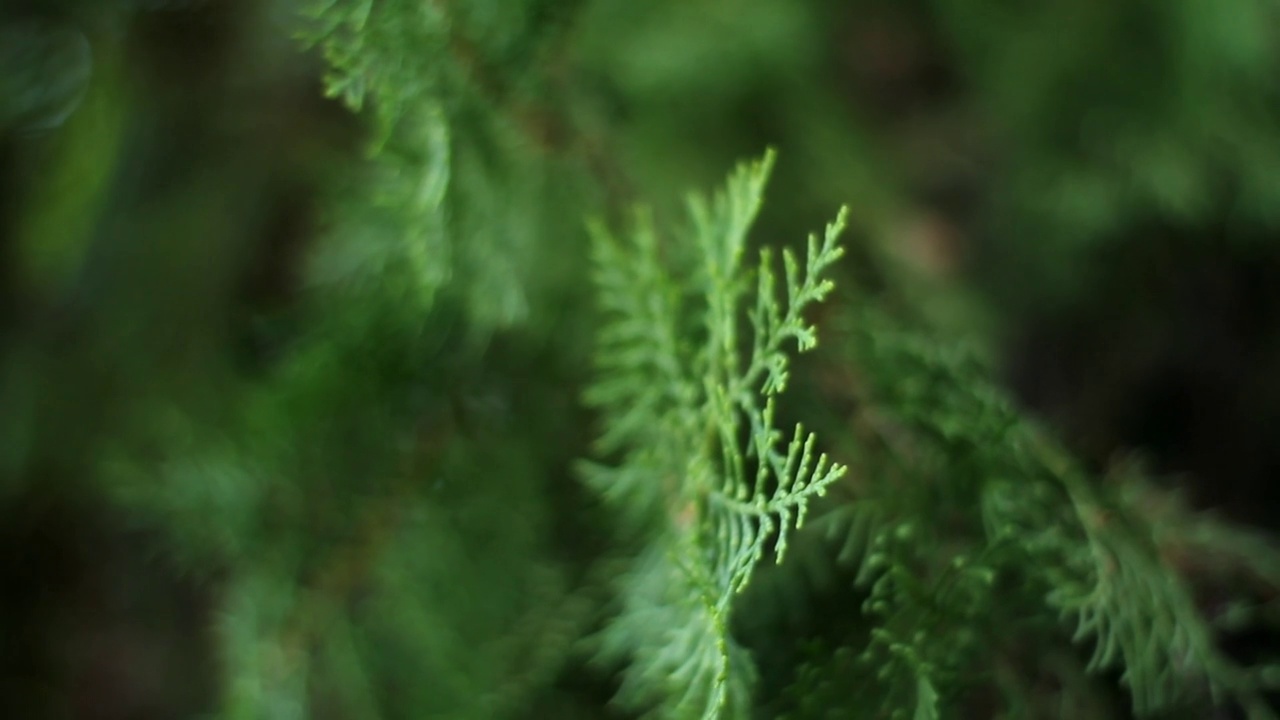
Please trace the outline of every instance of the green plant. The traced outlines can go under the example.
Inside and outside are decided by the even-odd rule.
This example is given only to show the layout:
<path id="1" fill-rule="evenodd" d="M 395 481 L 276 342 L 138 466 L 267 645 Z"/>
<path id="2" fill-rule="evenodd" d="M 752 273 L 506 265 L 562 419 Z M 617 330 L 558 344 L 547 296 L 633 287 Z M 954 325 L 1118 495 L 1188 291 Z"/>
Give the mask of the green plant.
<path id="1" fill-rule="evenodd" d="M 833 286 L 820 275 L 843 254 L 835 242 L 843 226 L 843 216 L 828 227 L 821 242 L 811 235 L 803 268 L 789 251 L 784 253 L 786 303 L 779 304 L 768 251 L 761 254 L 749 339 L 738 330 L 749 279 L 740 267 L 747 237 L 774 157 L 770 154 L 758 163 L 740 168 L 713 201 L 691 198 L 689 228 L 664 244 L 647 213 L 639 213 L 631 242 L 623 243 L 596 229 L 597 282 L 606 318 L 600 333 L 596 383 L 588 389 L 587 402 L 603 411 L 605 430 L 598 444 L 601 453 L 625 451 L 618 467 L 588 466 L 587 480 L 618 507 L 618 512 L 647 535 L 638 559 L 619 581 L 620 611 L 601 639 L 606 656 L 629 663 L 619 699 L 631 706 L 658 705 L 665 716 L 715 718 L 727 709 L 741 716 L 750 705 L 751 665 L 729 632 L 731 607 L 770 543 L 781 562 L 791 530 L 802 525 L 811 497 L 822 495 L 845 471 L 822 455 L 815 458 L 815 437 L 798 426 L 783 450 L 772 397 L 786 388 L 789 362 L 782 345 L 791 340 L 803 351 L 816 345 L 815 329 L 802 316 L 808 305 L 821 300 Z"/>
<path id="2" fill-rule="evenodd" d="M 134 106 L 126 99 L 164 92 L 132 79 L 127 51 L 109 42 L 98 80 L 62 133 L 23 157 L 35 187 L 17 225 L 18 294 L 37 310 L 5 329 L 0 495 L 7 509 L 90 499 L 149 532 L 153 549 L 211 598 L 218 687 L 203 709 L 224 718 L 699 718 L 1200 717 L 1231 706 L 1258 720 L 1277 716 L 1267 697 L 1280 680 L 1270 658 L 1239 660 L 1220 646 L 1222 624 L 1274 625 L 1280 562 L 1270 537 L 1199 513 L 1136 465 L 1090 468 L 1009 397 L 971 333 L 939 322 L 934 301 L 956 297 L 883 251 L 891 220 L 911 204 L 891 153 L 870 150 L 870 127 L 818 78 L 825 6 L 813 5 L 452 0 L 282 0 L 242 21 L 270 39 L 234 43 L 229 82 L 203 85 L 218 113 L 248 85 L 266 98 L 296 74 L 313 78 L 356 119 L 357 152 L 313 128 L 263 137 L 226 131 L 233 110 L 201 126 L 176 101 Z M 278 304 L 244 302 L 237 279 L 262 260 L 252 251 L 267 200 L 299 175 L 319 220 L 291 265 L 297 279 Z M 1136 208 L 1200 196 L 1200 153 L 1165 157 L 1127 133 L 1116 151 L 1146 168 L 1117 199 L 1062 222 L 1089 236 Z M 1014 92 L 1022 72 L 1074 78 L 1076 64 L 1009 62 L 1032 53 L 1013 29 L 985 44 L 956 3 L 933 4 L 986 99 Z M 151 124 L 213 144 L 187 174 L 120 158 L 166 156 Z M 784 151 L 737 166 L 718 193 L 690 195 L 681 211 L 665 184 L 698 185 L 728 161 L 776 142 Z M 1006 119 L 1034 151 L 1057 96 L 1046 86 Z M 85 71 L 76 54 L 51 106 L 11 112 L 0 131 L 66 112 Z M 780 241 L 798 218 L 842 195 L 857 196 L 801 248 Z M 1079 23 L 1118 28 L 1126 18 L 1096 6 Z M 291 148 L 267 173 L 254 156 L 279 143 Z M 732 119 L 758 104 L 770 109 L 754 124 Z M 1046 10 L 1036 26 L 1053 33 L 1057 16 Z M 267 347 L 244 351 L 239 332 Z M 1184 8 L 1172 28 L 1194 26 Z"/>

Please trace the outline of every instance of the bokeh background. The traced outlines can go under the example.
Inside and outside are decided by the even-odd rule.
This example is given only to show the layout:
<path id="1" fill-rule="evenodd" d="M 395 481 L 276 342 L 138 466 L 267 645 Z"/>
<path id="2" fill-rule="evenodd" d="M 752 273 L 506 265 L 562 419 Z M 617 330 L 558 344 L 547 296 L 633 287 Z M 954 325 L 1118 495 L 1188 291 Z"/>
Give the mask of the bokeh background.
<path id="1" fill-rule="evenodd" d="M 672 212 L 684 188 L 714 186 L 733 163 L 774 146 L 781 155 L 758 233 L 765 240 L 817 227 L 847 203 L 857 252 L 891 255 L 911 270 L 899 280 L 934 320 L 979 346 L 1023 405 L 1095 468 L 1137 453 L 1156 474 L 1188 490 L 1195 504 L 1274 531 L 1280 487 L 1280 6 L 1266 0 L 1168 0 L 1015 2 L 1008 0 L 548 0 L 531 4 L 527 20 L 555 28 L 538 54 L 511 41 L 509 62 L 537 61 L 537 80 L 499 90 L 519 100 L 523 151 L 566 162 L 571 182 L 520 202 L 540 207 L 563 236 L 567 254 L 582 246 L 582 216 L 645 198 Z M 0 702 L 31 718 L 56 705 L 77 718 L 172 718 L 207 707 L 216 691 L 211 592 L 161 552 L 155 529 L 116 510 L 96 488 L 101 442 L 131 424 L 153 422 L 153 400 L 216 414 L 227 384 L 264 371 L 278 352 L 305 275 L 303 259 L 326 223 L 327 194 L 361 158 L 366 130 L 344 107 L 322 95 L 323 61 L 295 42 L 297 6 L 281 0 L 31 0 L 5 3 L 0 13 L 0 519 Z M 551 268 L 529 313 L 555 318 L 573 269 Z M 499 6 L 476 3 L 477 26 Z"/>

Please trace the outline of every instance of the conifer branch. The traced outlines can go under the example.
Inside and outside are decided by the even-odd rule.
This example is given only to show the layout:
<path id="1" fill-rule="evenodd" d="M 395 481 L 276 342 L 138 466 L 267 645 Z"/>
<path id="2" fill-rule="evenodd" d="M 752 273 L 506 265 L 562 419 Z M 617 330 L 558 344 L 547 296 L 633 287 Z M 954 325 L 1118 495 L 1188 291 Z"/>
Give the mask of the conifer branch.
<path id="1" fill-rule="evenodd" d="M 690 226 L 681 240 L 692 243 L 693 254 L 674 247 L 665 259 L 649 214 L 639 211 L 629 241 L 618 240 L 600 226 L 593 226 L 597 287 L 605 319 L 597 337 L 597 382 L 586 392 L 586 402 L 602 412 L 603 431 L 597 445 L 599 452 L 623 454 L 618 466 L 586 465 L 587 478 L 609 498 L 629 498 L 620 509 L 665 508 L 646 556 L 625 576 L 622 610 L 603 635 L 602 655 L 632 661 L 619 699 L 638 708 L 655 702 L 668 716 L 714 718 L 745 709 L 745 683 L 751 672 L 727 631 L 733 598 L 746 587 L 770 540 L 775 541 L 777 561 L 783 560 L 789 534 L 802 525 L 810 501 L 823 493 L 846 469 L 816 451 L 816 438 L 797 425 L 784 449 L 774 420 L 776 395 L 785 389 L 789 360 L 781 347 L 792 337 L 802 352 L 815 346 L 815 330 L 802 319 L 805 308 L 823 299 L 832 285 L 821 276 L 842 254 L 836 240 L 844 226 L 844 211 L 827 229 L 821 244 L 810 236 L 804 269 L 785 251 L 786 304 L 777 299 L 769 252 L 761 252 L 755 299 L 743 308 L 749 284 L 740 261 L 775 157 L 771 151 L 758 162 L 739 167 L 712 200 L 693 195 L 688 202 Z M 750 341 L 743 344 L 739 317 L 749 317 Z M 684 320 L 700 318 L 693 329 Z"/>

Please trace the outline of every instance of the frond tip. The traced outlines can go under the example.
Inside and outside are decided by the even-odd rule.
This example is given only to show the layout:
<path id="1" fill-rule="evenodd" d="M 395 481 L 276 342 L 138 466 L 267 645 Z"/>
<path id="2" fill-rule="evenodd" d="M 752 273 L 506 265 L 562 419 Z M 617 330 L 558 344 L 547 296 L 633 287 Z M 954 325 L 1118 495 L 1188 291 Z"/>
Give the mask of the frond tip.
<path id="1" fill-rule="evenodd" d="M 619 240 L 601 226 L 593 227 L 596 283 L 605 318 L 597 337 L 597 381 L 586 393 L 586 402 L 601 412 L 604 427 L 596 449 L 623 455 L 618 467 L 590 466 L 589 478 L 600 491 L 655 532 L 651 546 L 664 549 L 630 571 L 624 582 L 667 588 L 662 603 L 694 608 L 703 621 L 685 624 L 683 643 L 706 651 L 676 658 L 669 653 L 671 628 L 644 621 L 655 607 L 628 601 L 607 632 L 606 654 L 630 657 L 632 675 L 671 678 L 661 697 L 631 698 L 631 704 L 659 703 L 681 718 L 688 714 L 691 698 L 700 698 L 697 717 L 716 718 L 742 703 L 742 679 L 751 673 L 726 630 L 733 597 L 746 587 L 770 540 L 781 562 L 790 533 L 802 525 L 809 503 L 846 471 L 818 451 L 815 436 L 796 425 L 787 444 L 774 421 L 774 397 L 786 388 L 790 359 L 784 348 L 789 339 L 803 352 L 817 345 L 816 329 L 804 320 L 804 311 L 829 293 L 833 284 L 822 275 L 844 252 L 836 242 L 845 225 L 843 209 L 821 238 L 810 236 L 803 265 L 789 250 L 782 253 L 786 293 L 779 299 L 770 250 L 761 252 L 754 299 L 746 297 L 752 284 L 742 262 L 747 235 L 759 209 L 774 156 L 770 151 L 761 160 L 741 165 L 714 197 L 692 196 L 688 203 L 690 224 L 671 238 L 681 244 L 668 246 L 647 212 L 641 211 L 629 240 Z M 749 320 L 750 340 L 742 338 L 741 317 Z"/>

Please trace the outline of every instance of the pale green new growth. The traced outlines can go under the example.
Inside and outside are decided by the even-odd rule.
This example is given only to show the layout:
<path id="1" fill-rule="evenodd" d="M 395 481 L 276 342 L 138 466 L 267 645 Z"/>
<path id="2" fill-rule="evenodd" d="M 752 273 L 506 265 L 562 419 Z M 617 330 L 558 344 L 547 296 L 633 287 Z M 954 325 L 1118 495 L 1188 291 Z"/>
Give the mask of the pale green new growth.
<path id="1" fill-rule="evenodd" d="M 762 160 L 740 167 L 712 200 L 695 196 L 689 200 L 691 227 L 673 239 L 692 244 L 664 247 L 648 212 L 640 211 L 629 240 L 618 240 L 602 227 L 593 228 L 597 286 L 606 317 L 598 337 L 597 383 L 588 390 L 587 402 L 603 412 L 604 432 L 597 445 L 601 453 L 622 452 L 616 467 L 588 466 L 588 480 L 624 511 L 636 513 L 656 535 L 649 550 L 624 579 L 623 609 L 603 637 L 604 656 L 633 659 L 619 700 L 637 707 L 659 706 L 663 716 L 711 718 L 744 710 L 751 668 L 728 634 L 727 621 L 734 596 L 746 586 L 769 541 L 775 542 L 777 561 L 783 558 L 789 533 L 802 524 L 808 504 L 846 471 L 815 451 L 815 437 L 797 426 L 784 450 L 774 419 L 774 397 L 786 387 L 789 361 L 783 345 L 792 338 L 801 352 L 814 347 L 817 335 L 802 313 L 832 289 L 821 274 L 843 254 L 836 242 L 845 222 L 843 210 L 820 239 L 810 236 L 804 264 L 784 250 L 785 300 L 778 299 L 769 251 L 761 252 L 754 299 L 746 298 L 751 284 L 741 264 L 748 231 L 755 218 L 774 158 L 770 152 Z M 740 334 L 743 315 L 749 319 L 749 339 Z"/>

